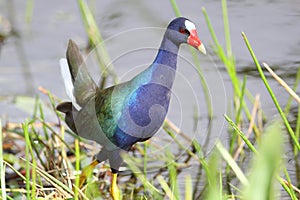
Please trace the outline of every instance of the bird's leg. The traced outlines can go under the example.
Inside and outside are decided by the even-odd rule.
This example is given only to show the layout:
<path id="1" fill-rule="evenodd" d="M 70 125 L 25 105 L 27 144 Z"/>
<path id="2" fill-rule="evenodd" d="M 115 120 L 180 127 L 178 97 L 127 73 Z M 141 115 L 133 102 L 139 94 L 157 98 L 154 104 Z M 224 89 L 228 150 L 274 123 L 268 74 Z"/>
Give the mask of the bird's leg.
<path id="1" fill-rule="evenodd" d="M 114 173 L 113 171 L 112 176 L 112 178 L 110 190 L 111 195 L 113 199 L 114 200 L 120 200 L 120 191 L 117 185 L 117 177 L 118 173 Z"/>
<path id="2" fill-rule="evenodd" d="M 79 183 L 79 188 L 83 188 L 82 187 L 86 180 L 89 175 L 90 177 L 90 175 L 97 164 L 99 164 L 99 161 L 97 160 L 95 160 L 87 166 L 82 169 L 82 172 L 80 176 Z"/>

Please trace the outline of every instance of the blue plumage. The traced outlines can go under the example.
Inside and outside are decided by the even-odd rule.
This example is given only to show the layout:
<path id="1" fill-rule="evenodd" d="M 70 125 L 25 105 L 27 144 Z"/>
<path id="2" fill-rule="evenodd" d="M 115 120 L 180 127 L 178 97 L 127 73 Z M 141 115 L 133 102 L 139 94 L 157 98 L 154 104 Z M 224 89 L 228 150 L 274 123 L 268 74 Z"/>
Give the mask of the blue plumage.
<path id="1" fill-rule="evenodd" d="M 181 17 L 173 20 L 167 28 L 157 55 L 153 63 L 145 70 L 128 82 L 122 83 L 103 90 L 100 90 L 93 81 L 82 59 L 78 48 L 74 42 L 70 41 L 67 52 L 67 57 L 70 76 L 66 76 L 66 64 L 63 65 L 63 75 L 68 78 L 68 88 L 72 88 L 69 83 L 71 80 L 74 87 L 73 92 L 76 102 L 72 96 L 72 102 L 65 102 L 58 105 L 57 109 L 62 112 L 66 113 L 66 122 L 71 129 L 80 136 L 97 142 L 103 146 L 97 157 L 97 161 L 99 162 L 109 159 L 113 173 L 117 173 L 122 161 L 120 154 L 121 152 L 130 150 L 131 146 L 140 141 L 144 141 L 152 137 L 160 128 L 165 118 L 168 111 L 172 87 L 175 76 L 179 46 L 183 43 L 187 43 L 205 53 L 205 49 L 198 37 L 196 32 L 195 25 L 186 18 Z M 79 105 L 75 107 L 75 103 Z"/>

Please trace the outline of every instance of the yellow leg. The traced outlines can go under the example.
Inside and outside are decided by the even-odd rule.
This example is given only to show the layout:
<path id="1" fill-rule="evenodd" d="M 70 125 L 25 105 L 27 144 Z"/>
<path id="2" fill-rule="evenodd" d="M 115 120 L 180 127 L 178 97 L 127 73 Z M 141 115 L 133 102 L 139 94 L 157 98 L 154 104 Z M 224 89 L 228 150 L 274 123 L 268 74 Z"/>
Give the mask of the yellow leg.
<path id="1" fill-rule="evenodd" d="M 113 199 L 114 200 L 120 200 L 120 191 L 117 185 L 117 173 L 113 173 L 112 175 L 112 179 L 111 183 L 110 192 Z"/>
<path id="2" fill-rule="evenodd" d="M 96 165 L 100 163 L 96 160 L 95 159 L 92 163 L 82 169 L 82 172 L 80 176 L 79 183 L 79 188 L 83 188 L 82 187 L 86 180 L 91 174 Z"/>

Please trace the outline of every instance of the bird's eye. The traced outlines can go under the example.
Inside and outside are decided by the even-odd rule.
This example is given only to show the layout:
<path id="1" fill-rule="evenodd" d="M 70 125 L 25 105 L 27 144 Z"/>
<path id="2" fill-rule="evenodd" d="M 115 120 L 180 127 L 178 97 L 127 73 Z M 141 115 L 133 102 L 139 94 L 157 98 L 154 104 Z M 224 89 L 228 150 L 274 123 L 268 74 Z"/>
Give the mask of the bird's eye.
<path id="1" fill-rule="evenodd" d="M 190 33 L 187 29 L 183 28 L 180 28 L 179 31 L 180 33 L 190 35 Z"/>

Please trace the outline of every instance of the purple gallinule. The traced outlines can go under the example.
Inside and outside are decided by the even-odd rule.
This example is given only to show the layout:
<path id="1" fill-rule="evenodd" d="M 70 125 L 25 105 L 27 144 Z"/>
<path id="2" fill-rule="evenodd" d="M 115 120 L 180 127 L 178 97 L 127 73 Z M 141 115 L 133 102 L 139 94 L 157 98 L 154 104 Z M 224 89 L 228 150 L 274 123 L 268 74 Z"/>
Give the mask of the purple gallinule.
<path id="1" fill-rule="evenodd" d="M 123 161 L 120 154 L 129 151 L 132 146 L 137 142 L 141 142 L 149 139 L 159 130 L 166 116 L 170 102 L 171 90 L 175 76 L 177 61 L 177 56 L 180 45 L 186 43 L 198 49 L 204 54 L 206 54 L 204 46 L 198 37 L 194 23 L 182 16 L 171 21 L 167 28 L 157 55 L 154 61 L 149 67 L 129 81 L 101 90 L 97 86 L 91 77 L 75 43 L 70 40 L 67 51 L 66 59 L 61 60 L 61 68 L 67 91 L 73 102 L 64 102 L 56 106 L 58 110 L 66 114 L 65 120 L 70 129 L 80 136 L 87 139 L 93 140 L 102 145 L 102 149 L 98 154 L 96 160 L 82 170 L 80 181 L 80 186 L 82 186 L 87 176 L 97 164 L 108 159 L 112 172 L 112 180 L 110 192 L 114 200 L 120 199 L 120 194 L 117 184 L 117 176 L 119 168 Z"/>

